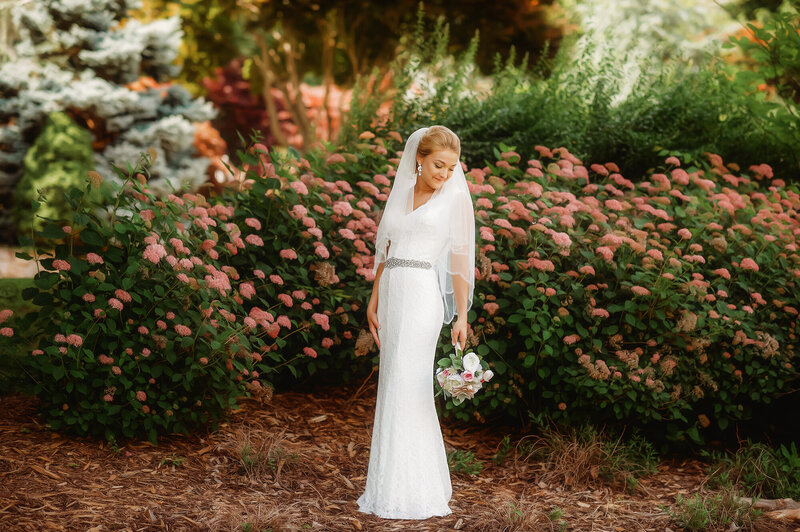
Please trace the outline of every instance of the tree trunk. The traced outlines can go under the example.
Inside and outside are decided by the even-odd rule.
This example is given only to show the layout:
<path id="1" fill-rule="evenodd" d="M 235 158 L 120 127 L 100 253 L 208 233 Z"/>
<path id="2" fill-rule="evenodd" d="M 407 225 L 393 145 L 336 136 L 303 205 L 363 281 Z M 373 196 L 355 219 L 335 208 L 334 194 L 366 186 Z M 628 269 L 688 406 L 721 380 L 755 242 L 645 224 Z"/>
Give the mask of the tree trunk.
<path id="1" fill-rule="evenodd" d="M 305 147 L 310 147 L 315 139 L 302 96 L 301 85 L 296 62 L 299 55 L 297 43 L 297 39 L 292 30 L 288 27 L 284 27 L 283 33 L 288 47 L 285 54 L 285 65 L 289 80 L 281 84 L 280 88 L 287 99 L 287 104 L 294 118 L 303 138 L 303 143 Z"/>
<path id="2" fill-rule="evenodd" d="M 325 114 L 327 125 L 327 141 L 332 140 L 333 134 L 333 128 L 331 111 L 329 102 L 330 90 L 333 81 L 333 65 L 336 40 L 336 28 L 337 12 L 334 8 L 323 18 L 318 21 L 318 26 L 320 31 L 322 46 L 322 65 L 324 90 L 323 99 L 323 109 Z"/>
<path id="3" fill-rule="evenodd" d="M 261 56 L 255 58 L 255 63 L 261 71 L 263 80 L 263 88 L 262 90 L 268 116 L 270 128 L 272 134 L 278 144 L 284 146 L 288 146 L 288 141 L 282 130 L 279 120 L 277 116 L 277 111 L 274 99 L 272 95 L 272 90 L 274 79 L 274 74 L 269 56 L 267 45 L 263 35 L 259 33 L 256 37 L 260 50 Z"/>

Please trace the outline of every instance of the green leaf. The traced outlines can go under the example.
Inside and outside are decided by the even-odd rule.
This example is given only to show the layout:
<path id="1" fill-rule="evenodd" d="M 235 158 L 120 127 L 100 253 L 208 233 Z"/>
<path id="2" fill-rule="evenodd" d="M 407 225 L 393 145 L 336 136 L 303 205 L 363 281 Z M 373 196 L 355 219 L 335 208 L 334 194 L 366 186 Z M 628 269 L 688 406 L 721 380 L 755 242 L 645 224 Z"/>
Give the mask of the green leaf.
<path id="1" fill-rule="evenodd" d="M 62 229 L 60 224 L 48 223 L 39 234 L 43 237 L 49 239 L 63 239 L 66 235 Z"/>
<path id="2" fill-rule="evenodd" d="M 104 244 L 103 240 L 98 233 L 92 230 L 87 229 L 80 232 L 80 239 L 85 243 L 89 245 L 98 246 L 103 246 Z"/>

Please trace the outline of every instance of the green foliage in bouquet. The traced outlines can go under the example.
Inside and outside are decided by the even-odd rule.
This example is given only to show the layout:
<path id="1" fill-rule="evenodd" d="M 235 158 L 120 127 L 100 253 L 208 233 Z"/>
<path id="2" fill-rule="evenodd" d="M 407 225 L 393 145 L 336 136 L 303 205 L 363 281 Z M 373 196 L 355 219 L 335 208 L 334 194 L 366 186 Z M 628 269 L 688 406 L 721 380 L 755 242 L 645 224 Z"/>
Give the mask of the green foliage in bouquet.
<path id="1" fill-rule="evenodd" d="M 85 181 L 86 173 L 94 168 L 92 142 L 89 132 L 82 128 L 63 112 L 56 112 L 49 115 L 42 132 L 25 155 L 23 177 L 15 187 L 13 213 L 18 232 L 28 235 L 34 229 L 41 231 L 46 220 L 61 220 L 70 218 L 72 214 L 72 207 L 65 193 L 71 188 L 81 187 Z M 87 201 L 96 204 L 101 200 L 95 188 L 88 191 Z M 37 199 L 37 208 L 31 213 L 31 202 Z"/>
<path id="2" fill-rule="evenodd" d="M 439 359 L 437 363 L 436 377 L 439 387 L 435 396 L 442 394 L 448 399 L 445 408 L 451 409 L 459 405 L 467 399 L 472 399 L 475 393 L 482 388 L 483 383 L 490 380 L 493 374 L 489 368 L 489 364 L 472 351 L 465 354 L 459 343 L 457 343 L 454 352 L 447 357 Z"/>

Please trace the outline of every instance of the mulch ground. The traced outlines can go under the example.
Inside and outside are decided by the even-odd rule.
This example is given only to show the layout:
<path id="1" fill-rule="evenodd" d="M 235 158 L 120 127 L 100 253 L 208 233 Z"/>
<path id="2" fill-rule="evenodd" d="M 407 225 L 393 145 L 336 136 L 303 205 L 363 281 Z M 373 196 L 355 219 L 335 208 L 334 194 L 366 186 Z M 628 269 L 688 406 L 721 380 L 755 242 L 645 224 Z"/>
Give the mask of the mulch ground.
<path id="1" fill-rule="evenodd" d="M 440 531 L 510 531 L 514 530 L 649 531 L 679 530 L 658 504 L 674 505 L 676 495 L 692 496 L 703 483 L 703 465 L 693 461 L 662 463 L 657 474 L 642 480 L 636 495 L 602 486 L 575 491 L 537 481 L 537 464 L 515 460 L 513 451 L 500 467 L 491 461 L 505 432 L 496 429 L 441 421 L 446 447 L 472 451 L 485 465 L 482 473 L 472 477 L 453 474 L 452 515 L 421 520 L 389 520 L 358 512 L 356 500 L 365 487 L 377 378 L 373 377 L 364 388 L 344 387 L 307 393 L 289 392 L 275 394 L 267 401 L 246 399 L 217 433 L 164 437 L 156 447 L 146 442 L 121 442 L 117 450 L 100 441 L 61 435 L 48 430 L 36 417 L 36 398 L 16 395 L 0 398 L 0 531 L 79 530 L 83 531 L 244 530 L 248 522 L 254 530 L 291 531 L 295 530 Z M 761 517 L 757 522 L 758 531 L 794 531 L 796 527 Z M 556 507 L 563 511 L 562 526 L 546 517 Z M 244 469 L 241 458 L 246 445 L 255 459 Z M 273 460 L 258 459 L 258 451 Z M 522 436 L 512 433 L 512 444 Z"/>

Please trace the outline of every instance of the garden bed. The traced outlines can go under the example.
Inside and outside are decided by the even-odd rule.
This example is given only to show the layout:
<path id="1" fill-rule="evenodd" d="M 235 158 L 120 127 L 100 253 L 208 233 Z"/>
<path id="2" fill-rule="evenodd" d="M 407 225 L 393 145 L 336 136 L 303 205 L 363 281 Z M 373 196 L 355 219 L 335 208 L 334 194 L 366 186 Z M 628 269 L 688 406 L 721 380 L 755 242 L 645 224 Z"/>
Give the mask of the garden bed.
<path id="1" fill-rule="evenodd" d="M 483 462 L 483 473 L 472 477 L 453 474 L 452 515 L 420 521 L 385 520 L 358 512 L 356 500 L 365 486 L 377 378 L 373 377 L 357 395 L 354 387 L 319 390 L 313 393 L 277 392 L 266 402 L 248 398 L 217 433 L 164 437 L 157 447 L 145 442 L 119 442 L 117 446 L 94 440 L 65 436 L 48 430 L 36 419 L 36 398 L 18 395 L 0 398 L 0 521 L 4 530 L 246 530 L 241 526 L 251 522 L 253 530 L 409 530 L 559 530 L 546 516 L 558 507 L 567 526 L 562 530 L 627 531 L 677 529 L 658 504 L 674 504 L 678 494 L 688 497 L 697 491 L 705 478 L 703 464 L 691 460 L 660 464 L 658 473 L 642 480 L 634 496 L 605 487 L 568 491 L 536 482 L 537 466 L 515 461 L 513 449 L 500 466 L 492 461 L 506 430 L 495 427 L 470 428 L 445 419 L 442 424 L 447 449 L 470 451 Z M 243 469 L 242 448 L 249 443 L 254 458 L 259 447 L 269 451 L 274 461 L 251 459 Z M 794 530 L 793 526 L 761 517 L 755 530 L 772 531 Z M 516 508 L 522 517 L 516 523 L 509 517 Z M 523 435 L 511 433 L 512 444 Z"/>

